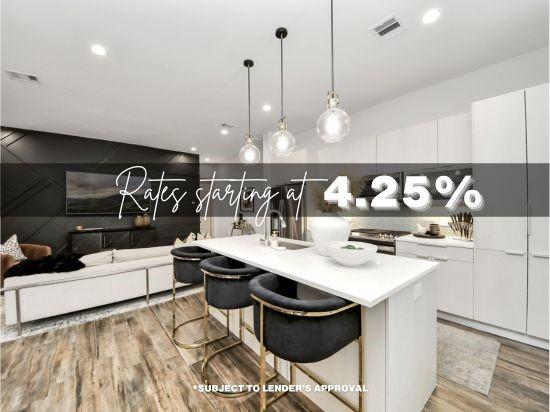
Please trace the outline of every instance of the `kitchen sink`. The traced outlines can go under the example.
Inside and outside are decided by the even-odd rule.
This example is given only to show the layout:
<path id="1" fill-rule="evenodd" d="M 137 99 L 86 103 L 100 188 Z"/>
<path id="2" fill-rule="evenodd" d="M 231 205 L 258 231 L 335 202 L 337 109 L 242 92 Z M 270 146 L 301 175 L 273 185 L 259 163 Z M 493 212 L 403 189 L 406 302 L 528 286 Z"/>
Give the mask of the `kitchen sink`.
<path id="1" fill-rule="evenodd" d="M 284 247 L 285 247 L 289 250 L 295 250 L 312 247 L 310 245 L 306 245 L 291 243 L 289 242 L 279 241 L 279 246 Z"/>

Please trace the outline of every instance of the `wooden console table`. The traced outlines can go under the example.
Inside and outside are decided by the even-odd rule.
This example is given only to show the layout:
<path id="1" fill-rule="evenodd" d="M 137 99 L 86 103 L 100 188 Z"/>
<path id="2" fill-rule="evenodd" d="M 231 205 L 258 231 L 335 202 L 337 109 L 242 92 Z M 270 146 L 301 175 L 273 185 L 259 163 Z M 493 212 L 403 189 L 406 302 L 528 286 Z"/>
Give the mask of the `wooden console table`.
<path id="1" fill-rule="evenodd" d="M 128 227 L 85 228 L 81 230 L 73 230 L 69 232 L 70 249 L 72 253 L 82 253 L 87 254 L 112 249 L 124 249 L 138 247 L 146 247 L 153 243 L 152 239 L 154 235 L 155 228 L 151 226 L 143 227 L 135 227 L 132 226 Z M 137 242 L 135 235 L 139 233 L 148 236 L 142 236 Z"/>

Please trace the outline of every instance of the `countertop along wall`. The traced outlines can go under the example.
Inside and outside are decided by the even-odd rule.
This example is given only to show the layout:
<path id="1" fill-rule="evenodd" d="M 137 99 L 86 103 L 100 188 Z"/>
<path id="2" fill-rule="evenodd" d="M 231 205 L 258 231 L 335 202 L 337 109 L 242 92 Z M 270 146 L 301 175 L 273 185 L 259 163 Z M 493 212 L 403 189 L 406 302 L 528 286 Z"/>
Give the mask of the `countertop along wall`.
<path id="1" fill-rule="evenodd" d="M 382 133 L 407 127 L 417 124 L 471 111 L 471 102 L 548 82 L 548 48 L 542 48 L 477 70 L 387 101 L 358 112 L 350 113 L 351 123 L 351 131 L 343 142 L 347 144 L 354 141 L 360 142 L 363 138 L 376 136 Z M 312 129 L 299 133 L 295 133 L 296 143 L 295 153 L 286 159 L 271 157 L 269 146 L 269 133 L 264 134 L 263 158 L 265 162 L 298 163 L 318 163 L 317 151 L 329 147 L 317 136 L 316 129 Z M 400 218 L 384 218 L 376 217 L 351 219 L 353 227 L 374 227 L 399 230 L 414 230 L 417 222 L 437 221 L 437 218 L 425 218 L 419 219 L 411 216 Z M 376 162 L 376 153 L 365 153 L 365 162 Z M 332 143 L 333 150 L 342 150 L 342 143 Z M 345 96 L 341 96 L 341 105 L 345 110 Z M 447 216 L 445 209 L 441 209 L 441 215 Z M 317 120 L 312 118 L 311 123 L 313 127 Z M 448 218 L 438 219 L 443 224 Z M 289 113 L 289 122 L 293 114 Z M 341 162 L 347 162 L 344 157 Z"/>

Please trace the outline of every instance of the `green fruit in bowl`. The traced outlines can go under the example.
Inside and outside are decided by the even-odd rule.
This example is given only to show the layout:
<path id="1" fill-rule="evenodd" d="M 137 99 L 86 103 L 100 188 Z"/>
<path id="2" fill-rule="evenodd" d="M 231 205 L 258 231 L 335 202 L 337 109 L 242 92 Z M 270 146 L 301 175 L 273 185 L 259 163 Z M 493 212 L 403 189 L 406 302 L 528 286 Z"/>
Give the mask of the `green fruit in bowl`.
<path id="1" fill-rule="evenodd" d="M 361 247 L 355 247 L 354 245 L 348 244 L 350 245 L 342 246 L 341 249 L 356 250 L 363 250 L 363 248 Z"/>

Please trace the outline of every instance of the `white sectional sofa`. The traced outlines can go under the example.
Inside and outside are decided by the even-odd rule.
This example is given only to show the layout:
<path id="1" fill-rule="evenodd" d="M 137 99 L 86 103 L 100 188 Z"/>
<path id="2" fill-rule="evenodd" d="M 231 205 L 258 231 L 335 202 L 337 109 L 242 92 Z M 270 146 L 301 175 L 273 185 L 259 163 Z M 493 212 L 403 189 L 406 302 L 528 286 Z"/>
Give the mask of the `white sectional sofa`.
<path id="1" fill-rule="evenodd" d="M 18 323 L 18 309 L 20 314 L 20 323 L 108 304 L 171 289 L 173 280 L 173 271 L 171 251 L 172 245 L 151 248 L 118 250 L 83 257 L 81 260 L 87 263 L 87 267 L 77 271 L 62 273 L 48 273 L 6 278 L 4 283 L 5 293 L 5 316 L 6 326 Z M 29 286 L 17 291 L 10 288 Z M 19 293 L 19 306 L 16 301 L 16 293 Z M 177 287 L 185 285 L 176 282 Z"/>

